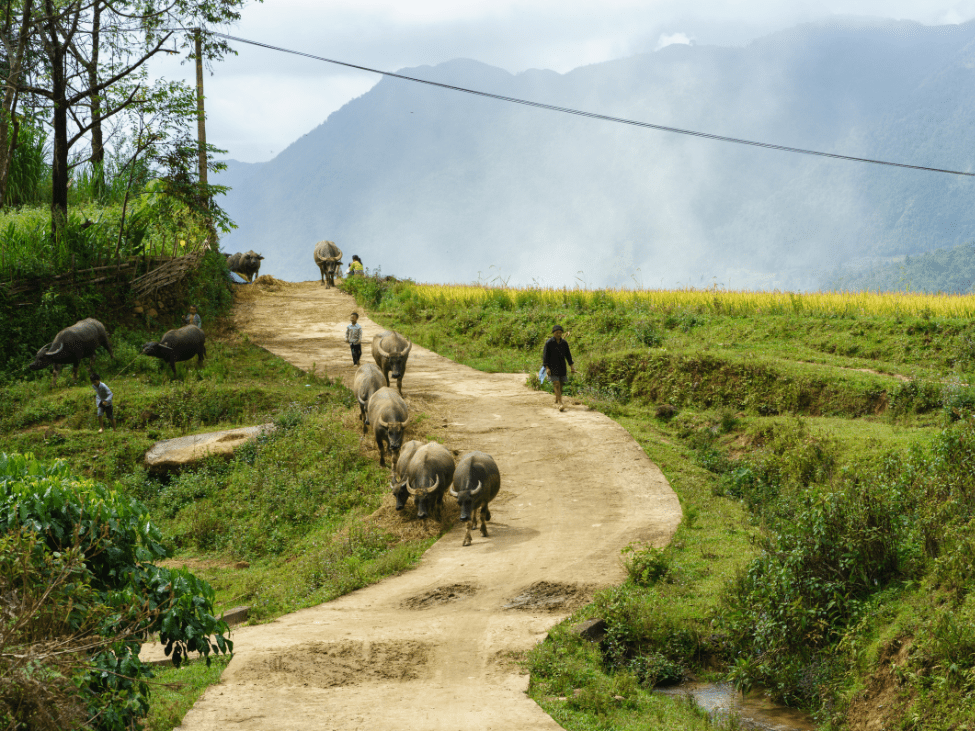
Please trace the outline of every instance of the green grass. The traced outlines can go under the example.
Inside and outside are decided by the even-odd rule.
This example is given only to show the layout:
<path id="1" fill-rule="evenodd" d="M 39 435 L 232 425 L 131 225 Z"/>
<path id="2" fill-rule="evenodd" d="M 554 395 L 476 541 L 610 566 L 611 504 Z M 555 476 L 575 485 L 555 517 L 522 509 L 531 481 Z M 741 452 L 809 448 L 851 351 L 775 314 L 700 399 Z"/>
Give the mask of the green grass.
<path id="1" fill-rule="evenodd" d="M 144 728 L 148 731 L 170 731 L 180 725 L 184 716 L 208 686 L 218 682 L 221 674 L 230 660 L 229 657 L 218 657 L 212 661 L 208 667 L 204 660 L 191 661 L 178 668 L 163 667 L 155 671 L 155 677 L 150 683 L 152 698 L 150 710 Z"/>
<path id="2" fill-rule="evenodd" d="M 361 454 L 359 436 L 351 420 L 354 398 L 342 384 L 301 371 L 249 342 L 246 337 L 208 343 L 208 358 L 200 368 L 195 360 L 177 365 L 178 379 L 160 361 L 136 355 L 145 333 L 118 331 L 114 334 L 117 362 L 100 353 L 95 367 L 113 390 L 118 429 L 98 434 L 92 388 L 84 379 L 76 386 L 69 374 L 52 388 L 48 371 L 5 387 L 0 410 L 0 433 L 9 451 L 33 452 L 40 459 L 65 459 L 77 473 L 112 484 L 146 503 L 178 557 L 191 557 L 210 567 L 199 572 L 215 586 L 219 607 L 253 604 L 252 619 L 263 620 L 333 598 L 413 565 L 430 541 L 402 542 L 362 519 L 378 507 L 386 485 L 385 475 L 375 462 Z M 232 460 L 212 459 L 178 475 L 149 474 L 142 466 L 143 456 L 155 442 L 183 435 L 272 422 L 277 430 L 240 449 Z M 246 569 L 229 568 L 242 562 L 250 564 Z"/>
<path id="3" fill-rule="evenodd" d="M 528 666 L 533 674 L 529 694 L 568 729 L 708 728 L 706 718 L 695 705 L 648 695 L 656 683 L 674 675 L 707 675 L 712 659 L 726 651 L 712 627 L 714 604 L 726 586 L 756 553 L 753 541 L 757 532 L 741 502 L 714 495 L 715 476 L 695 463 L 695 452 L 679 439 L 677 426 L 646 419 L 635 405 L 622 406 L 617 417 L 664 473 L 681 501 L 684 518 L 670 546 L 659 552 L 640 545 L 623 554 L 631 579 L 620 586 L 600 592 L 593 602 L 553 629 L 546 640 L 529 653 Z M 607 620 L 607 637 L 599 646 L 569 631 L 574 624 L 594 616 Z M 615 695 L 624 695 L 625 701 L 614 700 Z M 570 698 L 568 702 L 554 701 L 559 697 Z"/>
<path id="4" fill-rule="evenodd" d="M 361 446 L 354 396 L 339 382 L 304 373 L 217 322 L 208 327 L 207 359 L 201 367 L 195 360 L 177 365 L 178 377 L 157 360 L 138 355 L 141 345 L 154 334 L 116 326 L 112 336 L 117 360 L 99 351 L 95 368 L 113 390 L 118 429 L 99 434 L 93 394 L 84 366 L 77 384 L 69 372 L 62 372 L 57 388 L 51 386 L 50 371 L 25 372 L 22 379 L 8 381 L 0 393 L 0 435 L 6 451 L 32 452 L 42 460 L 64 459 L 77 474 L 99 480 L 146 503 L 178 566 L 185 564 L 214 587 L 218 612 L 243 604 L 250 605 L 249 622 L 260 622 L 332 599 L 414 566 L 435 536 L 405 540 L 369 518 L 388 491 L 386 474 Z M 177 436 L 272 422 L 274 431 L 239 449 L 231 460 L 213 458 L 177 474 L 152 474 L 143 467 L 144 454 L 155 442 Z M 202 688 L 218 679 L 220 666 L 167 672 L 178 677 L 153 698 L 151 728 L 172 728 Z"/>
<path id="5" fill-rule="evenodd" d="M 696 710 L 646 694 L 654 684 L 686 677 L 731 679 L 745 686 L 760 682 L 781 698 L 815 712 L 820 723 L 839 729 L 853 717 L 905 728 L 965 728 L 975 692 L 975 649 L 972 626 L 975 540 L 975 516 L 961 495 L 972 492 L 968 442 L 975 405 L 975 326 L 968 320 L 946 317 L 791 311 L 733 313 L 718 305 L 699 308 L 626 306 L 598 292 L 540 297 L 532 291 L 476 293 L 461 301 L 404 283 L 356 279 L 345 284 L 378 320 L 448 357 L 486 371 L 522 372 L 537 389 L 541 348 L 554 322 L 565 326 L 579 372 L 565 392 L 619 421 L 661 468 L 681 500 L 685 518 L 672 543 L 662 551 L 636 546 L 621 555 L 631 577 L 555 628 L 528 656 L 532 695 L 567 729 L 695 727 Z M 912 650 L 896 672 L 899 702 L 885 705 L 891 653 L 906 641 Z M 607 620 L 607 637 L 598 644 L 580 638 L 568 628 L 592 616 Z"/>

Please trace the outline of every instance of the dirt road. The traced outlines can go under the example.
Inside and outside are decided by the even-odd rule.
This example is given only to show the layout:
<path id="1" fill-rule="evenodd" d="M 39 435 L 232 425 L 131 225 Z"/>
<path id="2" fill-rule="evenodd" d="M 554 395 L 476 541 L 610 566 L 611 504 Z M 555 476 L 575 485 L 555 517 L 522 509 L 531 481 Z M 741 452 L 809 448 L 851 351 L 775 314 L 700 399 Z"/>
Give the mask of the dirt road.
<path id="1" fill-rule="evenodd" d="M 473 546 L 462 547 L 463 529 L 459 526 L 433 546 L 416 569 L 318 607 L 290 614 L 266 625 L 241 628 L 234 632 L 236 654 L 219 684 L 211 687 L 184 719 L 183 729 L 473 730 L 558 729 L 558 725 L 525 695 L 528 679 L 508 658 L 543 639 L 548 629 L 591 595 L 592 589 L 621 581 L 620 549 L 632 541 L 668 542 L 682 517 L 678 501 L 662 474 L 623 429 L 605 416 L 576 405 L 561 414 L 552 407 L 552 397 L 524 387 L 525 375 L 483 374 L 414 345 L 402 389 L 411 408 L 436 414 L 420 427 L 423 432 L 439 431 L 446 446 L 465 452 L 475 448 L 495 456 L 502 473 L 502 492 L 492 509 L 489 538 L 474 532 Z M 354 371 L 343 335 L 354 300 L 315 281 L 263 293 L 235 309 L 239 328 L 268 350 L 304 369 L 314 367 L 351 385 Z M 383 328 L 363 316 L 365 363 L 372 336 Z"/>

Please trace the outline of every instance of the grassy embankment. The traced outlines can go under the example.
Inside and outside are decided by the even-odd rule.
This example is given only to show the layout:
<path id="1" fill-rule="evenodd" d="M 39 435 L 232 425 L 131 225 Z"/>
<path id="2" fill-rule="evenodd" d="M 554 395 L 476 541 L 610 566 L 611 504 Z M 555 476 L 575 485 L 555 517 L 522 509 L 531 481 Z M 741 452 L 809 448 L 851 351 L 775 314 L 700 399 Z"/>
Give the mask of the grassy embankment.
<path id="1" fill-rule="evenodd" d="M 662 469 L 682 501 L 686 517 L 672 544 L 662 552 L 637 545 L 623 555 L 631 577 L 562 624 L 528 657 L 533 697 L 569 729 L 640 728 L 683 728 L 702 723 L 695 710 L 649 695 L 650 688 L 685 677 L 729 677 L 744 686 L 763 684 L 775 697 L 809 710 L 826 727 L 864 728 L 869 721 L 908 728 L 960 728 L 975 715 L 975 579 L 970 560 L 975 553 L 974 390 L 969 384 L 975 361 L 975 298 L 914 295 L 795 295 L 774 293 L 656 292 L 641 293 L 514 290 L 416 285 L 360 279 L 346 285 L 377 319 L 442 354 L 486 371 L 521 371 L 536 388 L 541 346 L 555 322 L 563 324 L 581 369 L 567 392 L 621 422 Z M 578 620 L 598 616 L 608 621 L 607 637 L 597 645 L 567 631 Z"/>
<path id="2" fill-rule="evenodd" d="M 99 350 L 95 368 L 113 390 L 118 429 L 99 434 L 93 394 L 83 366 L 77 383 L 67 368 L 52 388 L 50 370 L 31 372 L 22 358 L 16 371 L 6 373 L 0 401 L 0 439 L 6 452 L 32 452 L 41 460 L 65 459 L 76 474 L 96 479 L 144 502 L 175 555 L 175 565 L 186 564 L 215 588 L 218 611 L 247 603 L 252 621 L 260 621 L 331 599 L 412 566 L 440 530 L 436 523 L 407 534 L 370 517 L 387 493 L 387 476 L 361 440 L 355 399 L 342 384 L 308 374 L 269 354 L 214 313 L 220 306 L 203 300 L 208 357 L 201 367 L 195 360 L 177 365 L 178 377 L 159 361 L 138 355 L 142 344 L 174 324 L 129 316 L 109 324 L 116 360 Z M 174 475 L 152 474 L 143 468 L 143 455 L 157 441 L 183 435 L 272 422 L 275 430 L 239 451 L 231 461 L 215 459 Z M 219 671 L 192 667 L 161 671 L 148 728 L 172 728 L 205 685 L 219 678 Z M 50 341 L 51 332 L 38 332 L 32 345 Z"/>

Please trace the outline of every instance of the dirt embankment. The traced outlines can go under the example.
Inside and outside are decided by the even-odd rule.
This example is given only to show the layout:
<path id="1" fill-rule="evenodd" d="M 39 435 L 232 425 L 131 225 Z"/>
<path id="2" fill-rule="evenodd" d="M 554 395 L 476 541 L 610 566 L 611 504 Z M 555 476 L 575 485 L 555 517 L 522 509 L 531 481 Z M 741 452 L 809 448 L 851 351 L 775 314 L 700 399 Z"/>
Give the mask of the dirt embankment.
<path id="1" fill-rule="evenodd" d="M 682 517 L 678 501 L 663 476 L 623 428 L 602 415 L 577 405 L 559 414 L 550 396 L 527 389 L 524 374 L 483 374 L 414 345 L 402 387 L 411 409 L 435 415 L 418 426 L 418 435 L 436 433 L 447 446 L 462 453 L 475 448 L 493 455 L 502 471 L 501 494 L 493 504 L 489 538 L 475 531 L 473 546 L 462 547 L 463 527 L 455 528 L 428 551 L 417 569 L 322 605 L 288 615 L 266 625 L 240 628 L 233 633 L 236 654 L 219 684 L 210 688 L 185 718 L 184 729 L 481 729 L 558 729 L 558 725 L 525 695 L 528 678 L 504 658 L 537 644 L 551 626 L 588 598 L 596 588 L 621 581 L 620 549 L 637 540 L 664 546 Z M 352 382 L 354 371 L 343 331 L 356 304 L 348 296 L 311 282 L 262 290 L 256 286 L 236 309 L 237 325 L 256 342 L 291 363 Z M 363 315 L 365 363 L 372 336 L 382 329 Z"/>

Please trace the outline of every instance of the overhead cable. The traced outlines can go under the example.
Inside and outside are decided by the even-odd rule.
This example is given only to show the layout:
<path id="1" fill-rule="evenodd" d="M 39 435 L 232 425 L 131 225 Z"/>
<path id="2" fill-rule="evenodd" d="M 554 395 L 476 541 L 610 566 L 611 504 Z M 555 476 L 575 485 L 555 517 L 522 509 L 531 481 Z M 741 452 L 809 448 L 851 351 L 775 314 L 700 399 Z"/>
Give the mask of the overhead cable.
<path id="1" fill-rule="evenodd" d="M 522 105 L 604 121 L 701 138 L 787 152 L 902 168 L 971 177 L 975 177 L 975 173 L 844 155 L 731 137 L 623 118 L 491 93 L 380 70 L 252 40 L 212 31 L 206 31 L 209 35 L 276 51 L 304 57 L 336 65 L 445 89 Z"/>

